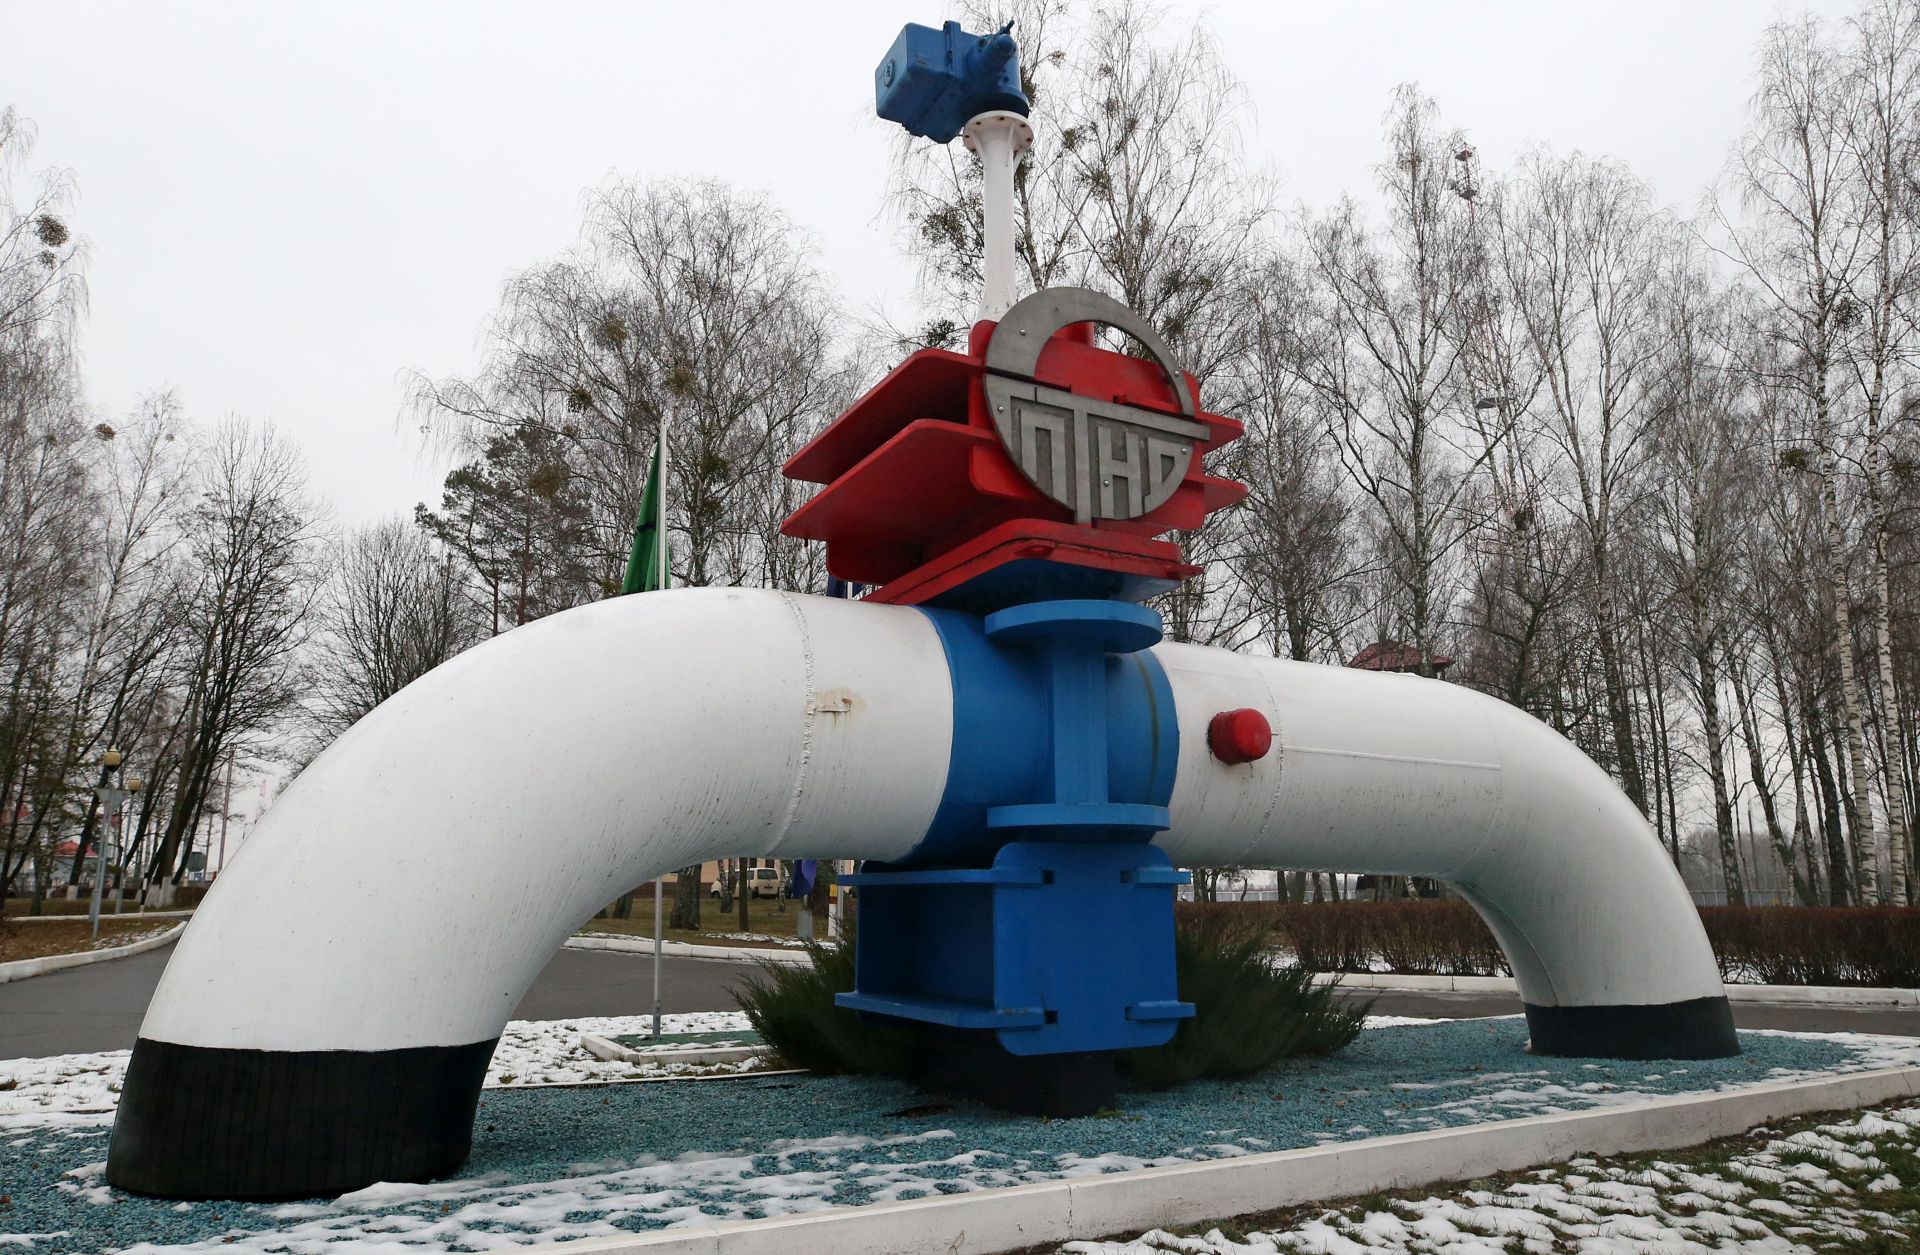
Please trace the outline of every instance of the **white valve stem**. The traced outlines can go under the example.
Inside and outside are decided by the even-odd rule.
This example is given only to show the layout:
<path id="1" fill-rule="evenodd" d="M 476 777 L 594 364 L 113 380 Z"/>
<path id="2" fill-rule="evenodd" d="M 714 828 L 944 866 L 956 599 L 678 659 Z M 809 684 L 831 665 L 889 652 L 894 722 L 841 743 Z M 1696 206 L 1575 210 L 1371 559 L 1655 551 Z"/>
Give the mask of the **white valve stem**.
<path id="1" fill-rule="evenodd" d="M 983 289 L 978 318 L 997 321 L 1015 301 L 1014 172 L 1020 157 L 1032 144 L 1034 133 L 1026 117 L 1010 111 L 996 110 L 982 113 L 969 120 L 962 133 L 967 148 L 979 155 L 982 165 L 982 191 L 984 226 L 983 253 Z"/>

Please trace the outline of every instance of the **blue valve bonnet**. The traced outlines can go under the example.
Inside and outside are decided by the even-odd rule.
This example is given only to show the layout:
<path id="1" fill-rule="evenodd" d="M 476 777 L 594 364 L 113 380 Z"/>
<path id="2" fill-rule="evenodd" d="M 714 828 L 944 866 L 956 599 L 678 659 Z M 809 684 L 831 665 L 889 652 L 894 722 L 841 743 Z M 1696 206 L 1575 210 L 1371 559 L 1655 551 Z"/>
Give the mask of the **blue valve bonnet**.
<path id="1" fill-rule="evenodd" d="M 991 35 L 977 35 L 962 30 L 958 22 L 948 21 L 939 29 L 907 23 L 875 71 L 876 107 L 880 118 L 900 124 L 911 134 L 944 144 L 956 137 L 969 119 L 983 112 L 1002 109 L 1027 116 L 1030 105 L 1020 86 L 1017 46 L 1011 32 L 1012 22 Z"/>

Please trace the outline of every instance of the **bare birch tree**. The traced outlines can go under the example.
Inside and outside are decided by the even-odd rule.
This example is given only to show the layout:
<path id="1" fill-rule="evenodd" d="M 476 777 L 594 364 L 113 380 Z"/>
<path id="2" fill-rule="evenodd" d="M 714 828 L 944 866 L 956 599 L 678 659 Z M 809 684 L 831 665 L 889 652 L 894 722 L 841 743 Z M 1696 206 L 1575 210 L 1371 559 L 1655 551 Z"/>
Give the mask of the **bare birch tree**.
<path id="1" fill-rule="evenodd" d="M 615 182 L 591 195 L 580 244 L 559 259 L 513 276 L 489 331 L 486 361 L 477 377 L 414 381 L 413 403 L 440 430 L 478 445 L 505 435 L 532 432 L 585 500 L 595 563 L 606 589 L 617 588 L 661 424 L 671 431 L 669 508 L 676 581 L 690 584 L 764 583 L 770 571 L 801 575 L 812 569 L 786 552 L 800 544 L 778 535 L 779 517 L 763 500 L 780 494 L 778 468 L 788 455 L 851 399 L 852 373 L 837 347 L 839 324 L 804 238 L 771 202 L 711 181 Z"/>
<path id="2" fill-rule="evenodd" d="M 1582 538 L 1593 632 L 1601 664 L 1612 763 L 1628 796 L 1644 813 L 1649 805 L 1629 710 L 1628 682 L 1616 602 L 1618 579 L 1614 566 L 1622 513 L 1631 508 L 1651 422 L 1642 398 L 1657 344 L 1652 288 L 1673 242 L 1645 184 L 1616 163 L 1535 154 L 1526 159 L 1508 194 L 1495 200 L 1502 281 L 1524 326 L 1525 342 L 1541 383 L 1534 415 L 1568 471 L 1573 491 L 1567 512 Z"/>
<path id="3" fill-rule="evenodd" d="M 1844 66 L 1814 18 L 1770 26 L 1760 50 L 1760 85 L 1752 103 L 1752 127 L 1731 160 L 1726 179 L 1745 216 L 1716 196 L 1709 209 L 1729 254 L 1768 300 L 1788 377 L 1802 391 L 1824 515 L 1824 575 L 1838 666 L 1849 783 L 1846 802 L 1860 902 L 1878 900 L 1876 842 L 1865 747 L 1865 708 L 1853 650 L 1852 599 L 1846 571 L 1847 531 L 1839 486 L 1843 438 L 1835 405 L 1846 329 L 1859 315 L 1849 292 L 1862 259 L 1857 216 L 1850 202 L 1848 142 L 1855 99 Z"/>
<path id="4" fill-rule="evenodd" d="M 464 593 L 453 555 L 440 547 L 409 520 L 391 519 L 350 531 L 338 546 L 338 558 L 318 607 L 316 640 L 308 663 L 313 717 L 320 737 L 330 740 L 399 690 L 478 640 L 481 627 Z"/>
<path id="5" fill-rule="evenodd" d="M 166 902 L 183 873 L 218 767 L 231 756 L 259 748 L 260 739 L 280 731 L 298 703 L 297 653 L 307 637 L 309 613 L 319 589 L 317 510 L 307 495 L 306 469 L 297 451 L 272 429 L 230 421 L 214 431 L 200 454 L 196 483 L 182 521 L 184 547 L 192 562 L 192 583 L 183 589 L 183 620 L 190 626 L 190 648 L 180 680 L 183 730 L 169 809 L 147 876 L 151 902 Z"/>
<path id="6" fill-rule="evenodd" d="M 1914 296 L 1920 288 L 1920 72 L 1920 5 L 1910 0 L 1871 0 L 1852 24 L 1848 87 L 1854 99 L 1845 140 L 1864 255 L 1850 279 L 1851 365 L 1862 400 L 1865 493 L 1872 579 L 1876 714 L 1887 745 L 1881 772 L 1886 819 L 1889 875 L 1886 899 L 1899 905 L 1909 902 L 1910 815 L 1903 777 L 1902 725 L 1897 713 L 1893 655 L 1892 594 L 1888 552 L 1891 451 L 1887 426 L 1900 412 L 1903 395 L 1913 388 L 1910 372 L 1915 353 Z"/>
<path id="7" fill-rule="evenodd" d="M 1729 906 L 1746 904 L 1746 884 L 1739 856 L 1727 762 L 1728 725 L 1722 703 L 1728 652 L 1738 646 L 1740 608 L 1746 603 L 1740 554 L 1744 521 L 1754 510 L 1754 447 L 1748 415 L 1742 412 L 1740 376 L 1725 356 L 1731 334 L 1725 305 L 1706 289 L 1705 280 L 1684 261 L 1669 267 L 1665 287 L 1661 373 L 1656 395 L 1660 417 L 1650 442 L 1657 463 L 1656 488 L 1651 494 L 1651 546 L 1676 609 L 1672 625 L 1692 665 L 1687 675 L 1704 741 L 1702 760 L 1711 788 L 1713 825 Z"/>
<path id="8" fill-rule="evenodd" d="M 1378 168 L 1387 221 L 1376 233 L 1352 198 L 1308 226 L 1307 247 L 1316 306 L 1303 357 L 1304 375 L 1321 399 L 1347 475 L 1373 506 L 1369 522 L 1378 529 L 1393 601 L 1388 618 L 1402 626 L 1426 674 L 1454 593 L 1449 567 L 1468 528 L 1469 488 L 1502 434 L 1484 427 L 1463 367 L 1463 333 L 1473 314 L 1471 303 L 1481 259 L 1454 157 L 1466 147 L 1460 134 L 1441 131 L 1435 104 L 1411 85 L 1396 91 L 1385 131 L 1391 157 Z"/>

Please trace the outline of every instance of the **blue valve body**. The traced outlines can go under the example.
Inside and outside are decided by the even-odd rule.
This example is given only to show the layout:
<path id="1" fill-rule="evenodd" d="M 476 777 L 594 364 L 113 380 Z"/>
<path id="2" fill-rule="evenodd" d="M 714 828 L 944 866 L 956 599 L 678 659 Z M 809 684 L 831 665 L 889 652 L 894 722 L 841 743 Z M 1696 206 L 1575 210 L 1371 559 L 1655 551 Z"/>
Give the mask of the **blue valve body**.
<path id="1" fill-rule="evenodd" d="M 854 991 L 835 995 L 837 1004 L 860 1012 L 959 1030 L 991 1030 L 1008 1053 L 1030 1057 L 1164 1045 L 1194 1008 L 1178 999 L 1173 943 L 1174 897 L 1187 878 L 1149 840 L 1166 827 L 1178 760 L 1179 733 L 1169 681 L 1148 650 L 1163 634 L 1159 614 L 1144 606 L 1114 601 L 1063 600 L 1015 605 L 982 618 L 954 611 L 928 610 L 946 651 L 954 683 L 955 731 L 946 794 L 922 844 L 891 866 L 871 862 L 842 882 L 861 890 Z"/>
<path id="2" fill-rule="evenodd" d="M 944 144 L 956 137 L 970 118 L 986 111 L 1007 110 L 1026 116 L 1030 105 L 1020 86 L 1017 47 L 1008 27 L 994 34 L 978 35 L 964 31 L 956 21 L 948 21 L 939 29 L 907 23 L 875 71 L 876 107 L 880 118 L 900 124 L 912 134 Z"/>

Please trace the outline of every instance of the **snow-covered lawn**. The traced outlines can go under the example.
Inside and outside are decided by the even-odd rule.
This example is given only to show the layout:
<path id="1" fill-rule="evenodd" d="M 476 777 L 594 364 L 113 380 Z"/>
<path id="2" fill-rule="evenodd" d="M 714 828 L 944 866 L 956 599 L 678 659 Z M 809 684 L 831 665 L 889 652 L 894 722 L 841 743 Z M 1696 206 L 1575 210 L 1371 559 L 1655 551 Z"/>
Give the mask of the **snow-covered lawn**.
<path id="1" fill-rule="evenodd" d="M 709 1072 L 717 1069 L 604 1061 L 591 1057 L 578 1047 L 581 1033 L 609 1036 L 650 1032 L 651 1016 L 633 1016 L 509 1022 L 493 1055 L 486 1081 L 488 1088 L 638 1079 Z M 53 1112 L 110 1111 L 116 1102 L 130 1052 L 125 1050 L 0 1060 L 0 1117 Z M 741 1011 L 663 1016 L 663 1034 L 748 1030 L 747 1018 Z"/>
<path id="2" fill-rule="evenodd" d="M 1838 1250 L 1892 1254 L 1920 1248 L 1920 1106 L 1896 1105 L 1836 1119 L 1809 1118 L 1685 1152 L 1579 1160 L 1444 1192 L 1373 1196 L 1347 1207 L 1299 1209 L 1232 1228 L 1184 1234 L 1155 1230 L 1128 1241 L 1077 1241 L 1060 1248 L 1071 1255 L 1337 1255 L 1489 1255 L 1493 1252 L 1596 1255 L 1706 1255 L 1710 1252 L 1780 1253 Z"/>
<path id="3" fill-rule="evenodd" d="M 650 1015 L 623 1017 L 590 1017 L 545 1021 L 513 1021 L 508 1024 L 492 1057 L 485 1083 L 489 1088 L 647 1079 L 716 1071 L 676 1064 L 644 1065 L 595 1059 L 578 1047 L 582 1033 L 611 1038 L 647 1035 L 651 1030 Z M 37 1113 L 110 1111 L 115 1105 L 130 1053 L 126 1050 L 0 1060 L 0 1117 Z M 662 1035 L 751 1031 L 745 1013 L 733 1012 L 671 1014 L 662 1017 Z M 1368 1017 L 1368 1028 L 1446 1022 L 1403 1017 Z"/>

